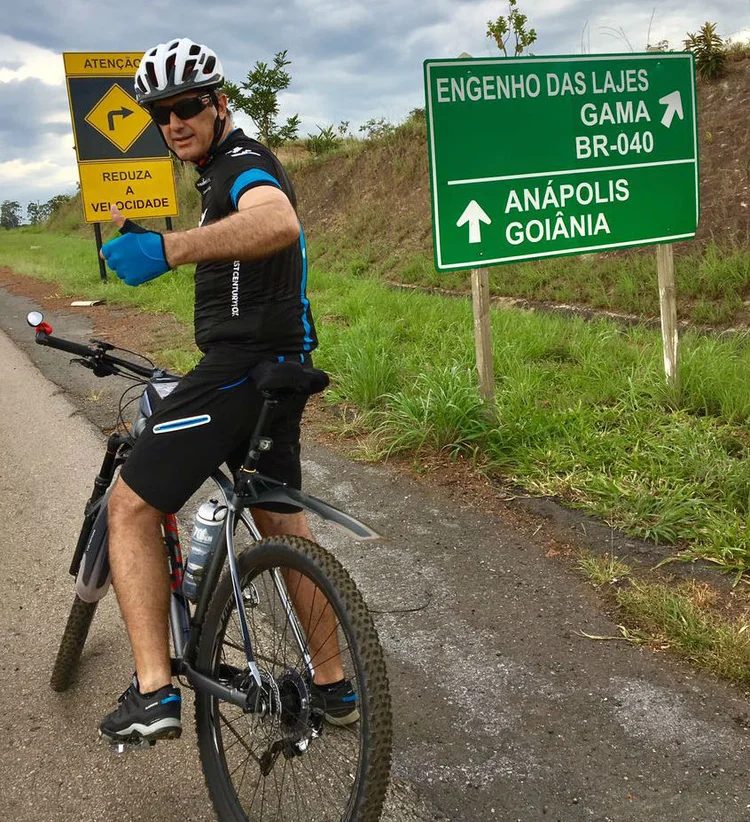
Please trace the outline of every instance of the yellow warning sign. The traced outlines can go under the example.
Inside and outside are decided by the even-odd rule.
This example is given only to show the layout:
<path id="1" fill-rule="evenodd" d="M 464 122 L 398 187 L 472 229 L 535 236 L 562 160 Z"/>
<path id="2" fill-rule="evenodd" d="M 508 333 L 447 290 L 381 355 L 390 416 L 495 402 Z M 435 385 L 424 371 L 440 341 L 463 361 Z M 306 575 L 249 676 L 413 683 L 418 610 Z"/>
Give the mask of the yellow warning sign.
<path id="1" fill-rule="evenodd" d="M 171 158 L 164 159 L 91 162 L 79 164 L 82 201 L 87 223 L 110 221 L 110 206 L 115 205 L 127 218 L 142 218 L 176 216 L 178 212 L 177 199 Z"/>
<path id="2" fill-rule="evenodd" d="M 88 123 L 123 152 L 127 152 L 130 147 L 151 123 L 151 119 L 144 109 L 138 105 L 134 98 L 122 89 L 118 83 L 114 83 L 106 93 L 86 115 L 85 120 Z"/>

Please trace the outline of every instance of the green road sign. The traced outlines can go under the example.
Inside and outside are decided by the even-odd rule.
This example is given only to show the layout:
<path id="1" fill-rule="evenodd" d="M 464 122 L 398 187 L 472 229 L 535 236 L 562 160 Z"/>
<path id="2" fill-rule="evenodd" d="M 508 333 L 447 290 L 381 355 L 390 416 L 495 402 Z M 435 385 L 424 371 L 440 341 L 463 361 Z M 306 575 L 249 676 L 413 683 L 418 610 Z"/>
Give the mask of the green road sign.
<path id="1" fill-rule="evenodd" d="M 642 54 L 570 57 L 429 60 L 424 63 L 435 256 L 437 270 L 473 268 L 517 261 L 694 238 L 699 218 L 699 172 L 694 59 L 691 53 Z"/>

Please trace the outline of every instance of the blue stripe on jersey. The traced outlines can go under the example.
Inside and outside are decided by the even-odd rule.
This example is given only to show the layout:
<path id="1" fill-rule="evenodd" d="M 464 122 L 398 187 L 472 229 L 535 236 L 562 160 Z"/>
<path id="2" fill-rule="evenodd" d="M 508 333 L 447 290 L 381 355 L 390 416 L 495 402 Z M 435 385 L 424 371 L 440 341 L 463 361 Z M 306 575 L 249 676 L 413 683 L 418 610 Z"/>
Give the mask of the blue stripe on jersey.
<path id="1" fill-rule="evenodd" d="M 260 182 L 269 182 L 281 189 L 280 183 L 269 173 L 260 169 L 248 169 L 240 174 L 235 181 L 230 192 L 231 201 L 235 209 L 237 208 L 237 203 L 240 196 L 246 187 L 252 184 Z"/>
<path id="2" fill-rule="evenodd" d="M 301 299 L 303 308 L 302 321 L 305 332 L 303 347 L 303 351 L 310 351 L 312 346 L 311 327 L 309 320 L 309 301 L 306 296 L 307 272 L 308 271 L 306 246 L 304 232 L 300 224 L 300 245 L 302 260 Z"/>

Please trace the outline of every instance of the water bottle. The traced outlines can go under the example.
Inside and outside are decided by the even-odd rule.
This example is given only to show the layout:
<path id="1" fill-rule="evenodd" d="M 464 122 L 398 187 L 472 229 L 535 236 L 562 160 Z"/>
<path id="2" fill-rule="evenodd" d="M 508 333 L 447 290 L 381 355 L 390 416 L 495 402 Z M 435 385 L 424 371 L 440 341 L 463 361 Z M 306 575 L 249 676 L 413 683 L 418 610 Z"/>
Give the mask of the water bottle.
<path id="1" fill-rule="evenodd" d="M 191 602 L 197 602 L 204 574 L 223 530 L 227 510 L 225 506 L 219 504 L 217 500 L 212 499 L 201 505 L 195 517 L 193 529 L 182 586 L 183 593 Z"/>

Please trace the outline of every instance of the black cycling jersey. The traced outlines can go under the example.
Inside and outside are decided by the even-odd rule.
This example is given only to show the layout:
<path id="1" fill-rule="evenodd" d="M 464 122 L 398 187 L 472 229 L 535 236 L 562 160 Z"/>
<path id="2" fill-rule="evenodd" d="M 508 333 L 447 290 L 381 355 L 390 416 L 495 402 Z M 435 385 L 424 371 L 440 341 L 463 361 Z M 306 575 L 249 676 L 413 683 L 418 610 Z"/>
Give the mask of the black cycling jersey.
<path id="1" fill-rule="evenodd" d="M 303 356 L 317 347 L 317 338 L 306 292 L 307 260 L 304 235 L 300 227 L 300 240 L 272 256 L 258 260 L 242 260 L 202 263 L 197 266 L 195 278 L 195 343 L 204 352 L 218 345 L 231 344 L 250 356 L 286 358 Z M 201 176 L 195 185 L 202 197 L 201 225 L 207 225 L 235 213 L 239 199 L 249 189 L 262 185 L 276 185 L 287 195 L 296 211 L 296 198 L 293 187 L 284 169 L 274 154 L 259 142 L 248 137 L 239 129 L 235 129 L 215 150 L 207 163 L 197 168 Z"/>

